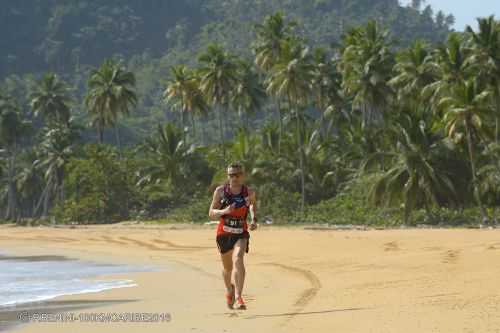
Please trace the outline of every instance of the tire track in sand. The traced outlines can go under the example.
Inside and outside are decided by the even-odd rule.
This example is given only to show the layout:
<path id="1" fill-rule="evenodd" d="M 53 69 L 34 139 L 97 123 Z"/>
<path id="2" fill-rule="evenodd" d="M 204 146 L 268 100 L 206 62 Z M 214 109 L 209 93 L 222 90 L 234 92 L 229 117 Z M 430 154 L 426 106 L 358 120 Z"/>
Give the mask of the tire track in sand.
<path id="1" fill-rule="evenodd" d="M 184 249 L 188 249 L 192 250 L 199 249 L 212 249 L 215 247 L 211 246 L 200 246 L 182 245 L 176 244 L 170 241 L 157 239 L 155 239 L 151 240 L 155 243 L 162 244 L 164 244 L 168 246 L 173 248 Z"/>
<path id="2" fill-rule="evenodd" d="M 259 265 L 263 265 L 277 267 L 292 273 L 300 275 L 304 278 L 310 283 L 311 287 L 304 290 L 297 299 L 293 305 L 301 309 L 305 307 L 317 294 L 322 287 L 321 282 L 319 279 L 312 271 L 296 267 L 286 265 L 278 263 L 271 262 L 269 263 L 262 263 Z"/>
<path id="3" fill-rule="evenodd" d="M 155 239 L 151 242 L 144 241 L 127 237 L 119 237 L 120 241 L 125 241 L 129 244 L 131 243 L 151 250 L 158 251 L 178 251 L 183 252 L 188 251 L 197 251 L 209 249 L 213 249 L 213 247 L 193 246 L 189 246 L 179 245 L 169 241 L 163 240 Z M 163 246 L 155 245 L 157 244 L 163 244 Z"/>

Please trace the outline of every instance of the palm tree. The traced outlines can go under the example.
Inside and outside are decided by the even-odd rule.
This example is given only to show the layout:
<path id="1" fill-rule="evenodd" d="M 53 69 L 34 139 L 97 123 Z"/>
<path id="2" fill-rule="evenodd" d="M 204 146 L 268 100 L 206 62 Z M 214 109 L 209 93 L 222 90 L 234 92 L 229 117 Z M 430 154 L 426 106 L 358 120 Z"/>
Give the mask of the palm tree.
<path id="1" fill-rule="evenodd" d="M 466 27 L 466 30 L 471 37 L 472 54 L 468 60 L 473 68 L 479 79 L 487 85 L 491 87 L 496 108 L 495 124 L 495 140 L 498 144 L 500 127 L 499 121 L 500 113 L 500 23 L 495 20 L 494 15 L 487 18 L 478 18 L 478 25 L 479 29 L 477 33 L 469 26 Z"/>
<path id="2" fill-rule="evenodd" d="M 399 102 L 411 101 L 415 103 L 420 103 L 423 99 L 421 95 L 422 89 L 436 80 L 430 65 L 432 58 L 428 43 L 421 40 L 416 40 L 413 45 L 399 53 L 396 57 L 397 62 L 394 68 L 395 76 L 388 82 L 397 92 Z"/>
<path id="3" fill-rule="evenodd" d="M 439 46 L 433 55 L 433 59 L 429 63 L 430 70 L 436 78 L 434 82 L 426 86 L 422 91 L 422 95 L 425 99 L 430 98 L 431 104 L 435 109 L 439 104 L 439 100 L 444 97 L 448 96 L 455 85 L 460 84 L 469 77 L 470 66 L 467 60 L 469 54 L 469 50 L 465 46 L 463 42 L 463 36 L 457 33 L 451 33 L 445 45 Z"/>
<path id="4" fill-rule="evenodd" d="M 172 124 L 168 123 L 163 126 L 158 124 L 156 134 L 146 139 L 144 143 L 138 148 L 150 156 L 153 162 L 148 164 L 141 172 L 141 176 L 138 182 L 139 186 L 150 184 L 157 184 L 165 180 L 169 181 L 172 186 L 175 190 L 181 188 L 188 176 L 188 172 L 187 167 L 190 156 L 194 153 L 194 146 L 188 144 L 183 140 L 181 131 Z"/>
<path id="5" fill-rule="evenodd" d="M 64 189 L 65 167 L 73 153 L 74 145 L 79 136 L 78 131 L 81 129 L 75 125 L 70 121 L 67 126 L 58 126 L 46 129 L 41 143 L 39 149 L 39 158 L 33 162 L 33 165 L 44 172 L 45 186 L 41 196 L 35 209 L 35 216 L 39 211 L 43 204 L 42 218 L 47 218 L 49 207 L 51 201 L 60 202 L 64 202 Z"/>
<path id="6" fill-rule="evenodd" d="M 167 83 L 167 87 L 164 93 L 165 101 L 181 111 L 183 133 L 185 133 L 184 128 L 185 128 L 185 118 L 188 113 L 191 117 L 193 130 L 193 138 L 196 134 L 195 131 L 194 112 L 203 112 L 206 108 L 206 104 L 202 94 L 199 88 L 199 81 L 194 72 L 184 65 L 172 66 L 172 71 L 173 79 Z M 185 139 L 185 134 L 184 134 L 184 141 Z"/>
<path id="7" fill-rule="evenodd" d="M 295 21 L 286 22 L 283 13 L 278 12 L 273 15 L 267 16 L 262 24 L 255 25 L 256 39 L 253 46 L 253 50 L 255 55 L 255 64 L 263 71 L 268 73 L 276 63 L 280 62 L 282 55 L 282 45 L 284 41 L 289 40 L 293 38 L 293 29 L 296 25 Z M 278 97 L 276 100 L 279 124 L 279 147 L 280 149 L 283 131 L 283 127 L 281 102 Z"/>
<path id="8" fill-rule="evenodd" d="M 6 96 L 0 95 L 0 147 L 3 147 L 0 151 L 6 158 L 7 196 L 7 208 L 5 214 L 5 220 L 16 220 L 20 217 L 18 197 L 18 193 L 16 183 L 18 165 L 17 158 L 20 147 L 21 139 L 29 133 L 30 123 L 22 119 L 19 113 L 19 109 L 15 102 L 10 97 Z"/>
<path id="9" fill-rule="evenodd" d="M 342 50 L 342 56 L 339 64 L 340 70 L 343 76 L 343 87 L 346 95 L 353 97 L 353 107 L 361 109 L 363 116 L 362 127 L 370 124 L 374 116 L 382 120 L 385 109 L 392 95 L 392 90 L 388 84 L 393 64 L 393 56 L 390 50 L 388 40 L 388 32 L 381 29 L 375 21 L 369 21 L 367 25 L 363 27 L 351 30 L 344 40 L 344 46 Z"/>
<path id="10" fill-rule="evenodd" d="M 447 149 L 440 136 L 432 133 L 429 125 L 423 120 L 413 119 L 407 116 L 407 121 L 397 124 L 394 129 L 396 140 L 395 150 L 384 154 L 386 158 L 391 159 L 391 166 L 388 170 L 384 171 L 370 190 L 369 197 L 373 203 L 378 204 L 384 202 L 389 206 L 402 200 L 404 204 L 404 219 L 405 225 L 409 223 L 411 211 L 418 206 L 423 206 L 428 210 L 431 205 L 440 205 L 448 203 L 457 204 L 457 194 L 452 175 L 441 163 L 442 157 Z M 369 159 L 364 163 L 364 169 Z"/>
<path id="11" fill-rule="evenodd" d="M 489 144 L 481 154 L 486 163 L 478 169 L 478 179 L 481 197 L 489 203 L 493 208 L 493 219 L 494 223 L 498 223 L 497 214 L 496 214 L 498 206 L 500 203 L 500 145 L 495 142 Z"/>
<path id="12" fill-rule="evenodd" d="M 231 96 L 238 81 L 237 73 L 238 69 L 235 56 L 231 55 L 218 45 L 211 44 L 204 53 L 200 55 L 198 59 L 202 66 L 199 70 L 200 79 L 200 89 L 211 106 L 218 109 L 219 119 L 219 126 L 220 136 L 223 152 L 223 156 L 225 160 L 224 136 L 223 125 L 223 109 L 227 109 L 230 102 Z"/>
<path id="13" fill-rule="evenodd" d="M 324 117 L 329 115 L 336 111 L 340 111 L 345 103 L 341 85 L 342 83 L 342 78 L 337 69 L 337 59 L 333 58 L 328 58 L 327 52 L 321 48 L 316 48 L 314 54 L 315 76 L 313 80 L 315 94 L 315 104 L 321 115 L 319 122 L 319 128 L 323 126 Z"/>
<path id="14" fill-rule="evenodd" d="M 259 68 L 265 71 L 269 71 L 279 60 L 281 56 L 282 42 L 289 39 L 296 24 L 294 21 L 286 22 L 283 12 L 278 12 L 273 15 L 270 15 L 265 18 L 263 24 L 259 24 L 255 25 L 255 30 L 257 39 L 254 43 L 253 48 L 255 55 L 255 62 Z"/>
<path id="15" fill-rule="evenodd" d="M 131 107 L 134 107 L 137 103 L 137 96 L 134 89 L 136 83 L 134 74 L 121 67 L 120 64 L 112 60 L 106 60 L 99 69 L 94 69 L 91 74 L 88 84 L 88 91 L 84 101 L 91 116 L 93 125 L 97 127 L 99 143 L 103 144 L 103 132 L 106 127 L 115 126 L 118 145 L 121 147 L 120 137 L 116 123 L 119 114 L 128 115 Z"/>
<path id="16" fill-rule="evenodd" d="M 482 204 L 479 192 L 475 158 L 475 138 L 480 136 L 485 130 L 483 123 L 486 122 L 491 115 L 492 107 L 490 102 L 491 92 L 487 90 L 482 90 L 477 83 L 472 78 L 461 83 L 457 84 L 452 88 L 450 96 L 442 98 L 439 103 L 439 107 L 446 111 L 443 119 L 448 136 L 452 137 L 464 128 L 467 142 L 468 151 L 475 197 L 482 214 L 483 220 L 488 221 L 487 213 Z"/>
<path id="17" fill-rule="evenodd" d="M 27 162 L 18 173 L 17 182 L 17 188 L 23 203 L 22 205 L 24 210 L 24 216 L 28 216 L 33 217 L 36 206 L 37 200 L 42 192 L 44 185 L 44 181 L 43 176 L 40 171 L 33 162 L 35 158 L 31 155 L 34 153 L 30 153 L 26 158 Z"/>
<path id="18" fill-rule="evenodd" d="M 280 98 L 285 98 L 288 102 L 290 110 L 293 110 L 296 123 L 296 127 L 297 149 L 301 182 L 301 212 L 303 215 L 305 200 L 305 177 L 302 132 L 300 122 L 303 117 L 300 113 L 300 109 L 308 103 L 311 97 L 313 86 L 313 81 L 316 74 L 308 49 L 301 44 L 294 41 L 286 41 L 283 46 L 283 52 L 281 62 L 274 66 L 269 77 L 266 81 L 267 91 L 270 95 L 278 96 Z"/>
<path id="19" fill-rule="evenodd" d="M 250 171 L 249 174 L 251 175 L 256 159 L 257 161 L 258 153 L 257 147 L 258 143 L 258 139 L 256 136 L 252 135 L 244 128 L 240 128 L 237 132 L 232 145 L 230 151 L 232 158 L 241 162 L 246 170 Z"/>
<path id="20" fill-rule="evenodd" d="M 57 74 L 51 73 L 46 73 L 43 77 L 37 84 L 34 91 L 30 97 L 30 106 L 34 112 L 35 116 L 42 115 L 47 121 L 67 124 L 70 117 L 70 111 L 71 99 L 69 96 L 69 89 L 66 83 L 58 78 Z"/>
<path id="21" fill-rule="evenodd" d="M 239 63 L 239 72 L 237 85 L 232 98 L 232 104 L 237 108 L 240 119 L 242 120 L 244 128 L 248 129 L 249 125 L 249 113 L 251 113 L 260 110 L 264 103 L 267 96 L 264 88 L 258 77 L 257 73 L 253 69 L 251 64 L 243 61 Z M 247 121 L 243 122 L 244 117 Z"/>

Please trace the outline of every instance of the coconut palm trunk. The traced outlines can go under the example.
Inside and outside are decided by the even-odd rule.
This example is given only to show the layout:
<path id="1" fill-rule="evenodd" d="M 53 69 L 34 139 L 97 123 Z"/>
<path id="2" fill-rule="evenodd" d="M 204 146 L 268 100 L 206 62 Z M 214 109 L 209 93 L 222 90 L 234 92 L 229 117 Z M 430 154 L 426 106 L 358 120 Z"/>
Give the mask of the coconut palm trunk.
<path id="1" fill-rule="evenodd" d="M 122 158 L 122 147 L 120 134 L 119 129 L 115 122 L 114 128 L 115 130 L 115 135 L 118 147 L 118 150 L 120 158 Z"/>
<path id="2" fill-rule="evenodd" d="M 465 125 L 467 140 L 469 156 L 472 174 L 472 178 L 474 190 L 474 196 L 480 209 L 483 219 L 483 221 L 487 221 L 488 217 L 487 213 L 483 205 L 481 200 L 479 191 L 478 186 L 475 161 L 475 153 L 472 140 L 471 125 L 470 126 L 471 119 L 467 118 L 465 121 Z"/>
<path id="3" fill-rule="evenodd" d="M 196 123 L 194 115 L 194 112 L 191 112 L 190 114 L 192 130 L 192 141 L 194 142 L 196 139 Z"/>
<path id="4" fill-rule="evenodd" d="M 281 145 L 283 129 L 283 121 L 281 105 L 279 98 L 278 97 L 277 102 L 278 115 L 279 125 L 279 129 L 278 148 L 278 154 L 282 153 L 281 152 Z"/>
<path id="5" fill-rule="evenodd" d="M 224 144 L 223 121 L 222 117 L 223 117 L 222 111 L 222 107 L 219 103 L 218 106 L 218 112 L 217 112 L 219 116 L 219 124 L 220 140 L 222 147 L 223 153 L 223 157 L 225 161 L 226 158 L 225 146 Z"/>
<path id="6" fill-rule="evenodd" d="M 98 140 L 99 144 L 103 144 L 104 140 L 104 135 L 103 130 L 104 132 L 103 125 L 103 121 L 102 114 L 99 118 L 97 126 L 98 138 Z"/>
<path id="7" fill-rule="evenodd" d="M 292 101 L 289 94 L 288 97 L 291 108 L 295 111 L 296 119 L 297 143 L 298 150 L 298 154 L 301 184 L 301 203 L 300 207 L 301 217 L 304 213 L 305 199 L 305 178 L 304 165 L 302 147 L 302 141 L 300 123 L 299 109 Z"/>
<path id="8" fill-rule="evenodd" d="M 16 144 L 14 143 L 12 150 L 12 155 L 9 162 L 9 169 L 8 173 L 9 177 L 8 186 L 8 202 L 5 217 L 6 220 L 17 220 L 18 210 L 17 190 L 16 186 L 15 177 L 15 168 L 17 153 Z"/>

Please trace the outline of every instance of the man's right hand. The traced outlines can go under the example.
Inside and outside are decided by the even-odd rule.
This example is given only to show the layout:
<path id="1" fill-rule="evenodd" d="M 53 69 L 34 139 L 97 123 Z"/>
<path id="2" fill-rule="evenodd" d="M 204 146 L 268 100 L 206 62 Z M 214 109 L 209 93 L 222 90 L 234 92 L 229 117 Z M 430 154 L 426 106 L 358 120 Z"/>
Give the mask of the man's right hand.
<path id="1" fill-rule="evenodd" d="M 227 207 L 222 211 L 224 211 L 224 215 L 230 214 L 236 207 L 236 205 L 237 204 L 233 203 Z"/>

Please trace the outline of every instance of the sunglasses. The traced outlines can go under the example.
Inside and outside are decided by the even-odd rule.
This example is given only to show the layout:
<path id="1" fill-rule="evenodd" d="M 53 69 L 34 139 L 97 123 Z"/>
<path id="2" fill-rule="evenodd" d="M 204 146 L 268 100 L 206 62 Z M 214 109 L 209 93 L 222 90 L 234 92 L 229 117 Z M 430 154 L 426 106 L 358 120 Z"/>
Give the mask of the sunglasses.
<path id="1" fill-rule="evenodd" d="M 231 173 L 227 175 L 231 178 L 236 177 L 240 177 L 241 175 L 241 173 Z"/>

